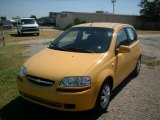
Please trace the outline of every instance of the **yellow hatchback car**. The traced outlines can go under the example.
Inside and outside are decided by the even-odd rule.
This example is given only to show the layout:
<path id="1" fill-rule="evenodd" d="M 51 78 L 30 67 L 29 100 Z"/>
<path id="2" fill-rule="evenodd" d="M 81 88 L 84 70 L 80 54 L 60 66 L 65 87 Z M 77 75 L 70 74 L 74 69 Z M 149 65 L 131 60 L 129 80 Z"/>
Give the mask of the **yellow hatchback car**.
<path id="1" fill-rule="evenodd" d="M 116 23 L 87 23 L 75 26 L 67 30 L 63 33 L 57 38 L 46 48 L 37 54 L 26 61 L 20 69 L 17 82 L 19 91 L 21 95 L 27 100 L 44 106 L 60 110 L 69 111 L 82 111 L 89 110 L 95 108 L 98 112 L 103 112 L 107 109 L 109 102 L 111 91 L 118 85 L 131 73 L 137 76 L 139 74 L 141 66 L 141 46 L 139 41 L 135 30 L 131 25 Z"/>

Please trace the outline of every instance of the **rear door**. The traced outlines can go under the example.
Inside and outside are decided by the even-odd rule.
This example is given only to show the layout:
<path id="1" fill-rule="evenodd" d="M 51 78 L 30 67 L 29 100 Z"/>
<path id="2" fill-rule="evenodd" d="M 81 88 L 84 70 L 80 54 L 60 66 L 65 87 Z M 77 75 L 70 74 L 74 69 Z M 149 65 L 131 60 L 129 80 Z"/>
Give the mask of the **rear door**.
<path id="1" fill-rule="evenodd" d="M 140 51 L 141 53 L 140 46 L 140 42 L 136 39 L 138 39 L 137 36 L 136 32 L 135 31 L 132 27 L 126 27 L 125 29 L 128 37 L 129 45 L 131 52 L 130 50 L 130 55 L 129 59 L 130 63 L 129 71 L 132 72 L 134 70 L 139 57 L 140 57 Z"/>

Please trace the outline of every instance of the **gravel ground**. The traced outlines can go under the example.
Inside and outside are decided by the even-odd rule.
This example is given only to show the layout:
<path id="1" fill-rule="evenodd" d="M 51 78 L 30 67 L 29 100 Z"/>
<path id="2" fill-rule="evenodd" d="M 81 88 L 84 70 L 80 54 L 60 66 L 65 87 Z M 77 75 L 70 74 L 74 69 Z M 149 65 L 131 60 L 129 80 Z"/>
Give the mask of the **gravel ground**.
<path id="1" fill-rule="evenodd" d="M 55 116 L 54 119 L 64 119 L 95 120 L 95 119 L 102 120 L 106 119 L 109 120 L 126 120 L 130 119 L 137 120 L 160 120 L 160 86 L 160 64 L 156 65 L 154 65 L 155 61 L 159 63 L 160 59 L 160 35 L 140 35 L 139 37 L 142 43 L 143 55 L 151 64 L 142 64 L 142 68 L 141 72 L 139 76 L 135 78 L 133 78 L 130 76 L 120 84 L 120 86 L 113 91 L 113 95 L 112 95 L 110 104 L 106 113 L 100 114 L 94 114 L 91 112 L 84 112 L 80 113 L 60 112 L 61 111 L 44 112 L 44 107 L 42 111 L 40 106 L 40 109 L 34 108 L 32 109 L 38 110 L 37 115 L 38 116 L 43 113 L 46 113 L 41 117 L 43 120 L 43 117 L 47 119 L 50 116 Z M 37 43 L 27 43 L 27 47 L 26 51 L 27 55 L 31 56 L 47 46 L 51 40 L 42 40 L 41 42 Z M 48 111 L 47 107 L 46 110 Z M 88 101 L 83 101 L 86 102 Z"/>
<path id="2" fill-rule="evenodd" d="M 137 78 L 131 79 L 129 79 L 129 83 L 121 90 L 121 86 L 120 89 L 121 91 L 118 90 L 119 92 L 111 102 L 108 109 L 108 112 L 104 114 L 99 117 L 99 120 L 105 119 L 120 120 L 130 119 L 139 120 L 159 120 L 160 118 L 160 88 L 159 90 L 160 83 L 160 79 L 159 81 L 160 75 L 160 69 L 156 68 L 157 69 L 149 69 L 146 65 L 142 65 L 142 70 L 140 74 Z"/>
<path id="3" fill-rule="evenodd" d="M 158 59 L 160 60 L 160 35 L 146 35 L 148 36 L 144 35 L 140 35 L 139 37 L 142 43 L 142 49 L 143 47 L 142 51 L 143 49 L 143 55 Z"/>
<path id="4" fill-rule="evenodd" d="M 104 119 L 119 120 L 129 119 L 138 120 L 160 120 L 160 88 L 159 90 L 160 82 L 160 66 L 154 66 L 155 59 L 157 60 L 155 61 L 160 61 L 160 35 L 140 35 L 139 38 L 141 40 L 142 44 L 142 55 L 147 57 L 149 61 L 154 63 L 149 66 L 148 66 L 144 64 L 142 65 L 142 69 L 140 75 L 136 78 L 129 78 L 122 83 L 116 91 L 118 91 L 118 93 L 111 102 L 108 109 L 108 112 L 101 115 L 98 119 L 100 120 Z M 128 82 L 127 84 L 125 83 Z"/>

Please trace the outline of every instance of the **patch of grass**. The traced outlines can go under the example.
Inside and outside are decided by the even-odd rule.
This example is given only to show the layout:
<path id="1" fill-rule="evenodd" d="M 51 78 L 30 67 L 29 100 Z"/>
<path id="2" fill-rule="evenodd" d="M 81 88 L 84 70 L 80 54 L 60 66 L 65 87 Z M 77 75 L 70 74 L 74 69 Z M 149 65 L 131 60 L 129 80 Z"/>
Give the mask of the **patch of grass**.
<path id="1" fill-rule="evenodd" d="M 5 32 L 4 30 L 5 41 L 8 42 L 20 41 L 29 40 L 34 40 L 45 39 L 49 39 L 58 37 L 62 32 L 63 34 L 63 31 L 57 30 L 53 31 L 45 30 L 40 31 L 40 35 L 38 36 L 33 34 L 29 34 L 19 35 L 17 34 L 16 30 L 6 30 Z"/>
<path id="2" fill-rule="evenodd" d="M 156 58 L 149 57 L 144 55 L 142 55 L 142 64 L 146 64 L 147 66 L 152 67 L 160 66 L 160 61 L 158 60 L 156 60 Z"/>
<path id="3" fill-rule="evenodd" d="M 153 31 L 141 30 L 137 30 L 137 34 L 160 34 L 160 31 Z"/>
<path id="4" fill-rule="evenodd" d="M 24 47 L 22 46 L 7 46 L 3 47 L 0 47 L 0 108 L 1 108 L 12 100 L 16 97 L 18 96 L 18 92 L 16 86 L 16 78 L 19 68 L 22 64 L 26 58 L 22 54 L 23 49 L 24 51 Z"/>

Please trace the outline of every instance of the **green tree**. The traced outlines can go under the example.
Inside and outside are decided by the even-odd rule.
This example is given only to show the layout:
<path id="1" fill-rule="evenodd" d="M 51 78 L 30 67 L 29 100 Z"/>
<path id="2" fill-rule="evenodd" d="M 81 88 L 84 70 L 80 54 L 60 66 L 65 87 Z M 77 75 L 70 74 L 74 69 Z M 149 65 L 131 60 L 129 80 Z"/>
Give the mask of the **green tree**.
<path id="1" fill-rule="evenodd" d="M 73 26 L 80 24 L 87 23 L 84 21 L 82 21 L 77 18 L 73 21 L 73 22 L 69 24 L 64 28 L 65 30 Z"/>
<path id="2" fill-rule="evenodd" d="M 42 17 L 38 19 L 39 23 L 42 25 L 50 26 L 51 25 L 52 26 L 53 25 L 53 21 L 52 18 L 48 17 L 50 16 L 44 16 L 46 17 Z"/>
<path id="3" fill-rule="evenodd" d="M 52 20 L 49 16 L 44 16 L 46 17 L 42 17 L 37 20 L 41 20 L 48 21 L 48 22 Z"/>
<path id="4" fill-rule="evenodd" d="M 31 15 L 30 19 L 31 18 L 34 18 L 37 22 L 39 24 L 37 17 L 35 15 Z"/>
<path id="5" fill-rule="evenodd" d="M 7 20 L 5 16 L 0 16 L 0 19 L 3 20 Z"/>
<path id="6" fill-rule="evenodd" d="M 105 13 L 105 11 L 101 10 L 99 10 L 94 13 Z"/>
<path id="7" fill-rule="evenodd" d="M 141 17 L 142 15 L 146 20 L 153 21 L 159 21 L 160 19 L 160 0 L 141 0 L 141 1 L 138 6 L 139 6 L 143 9 L 140 10 Z"/>

